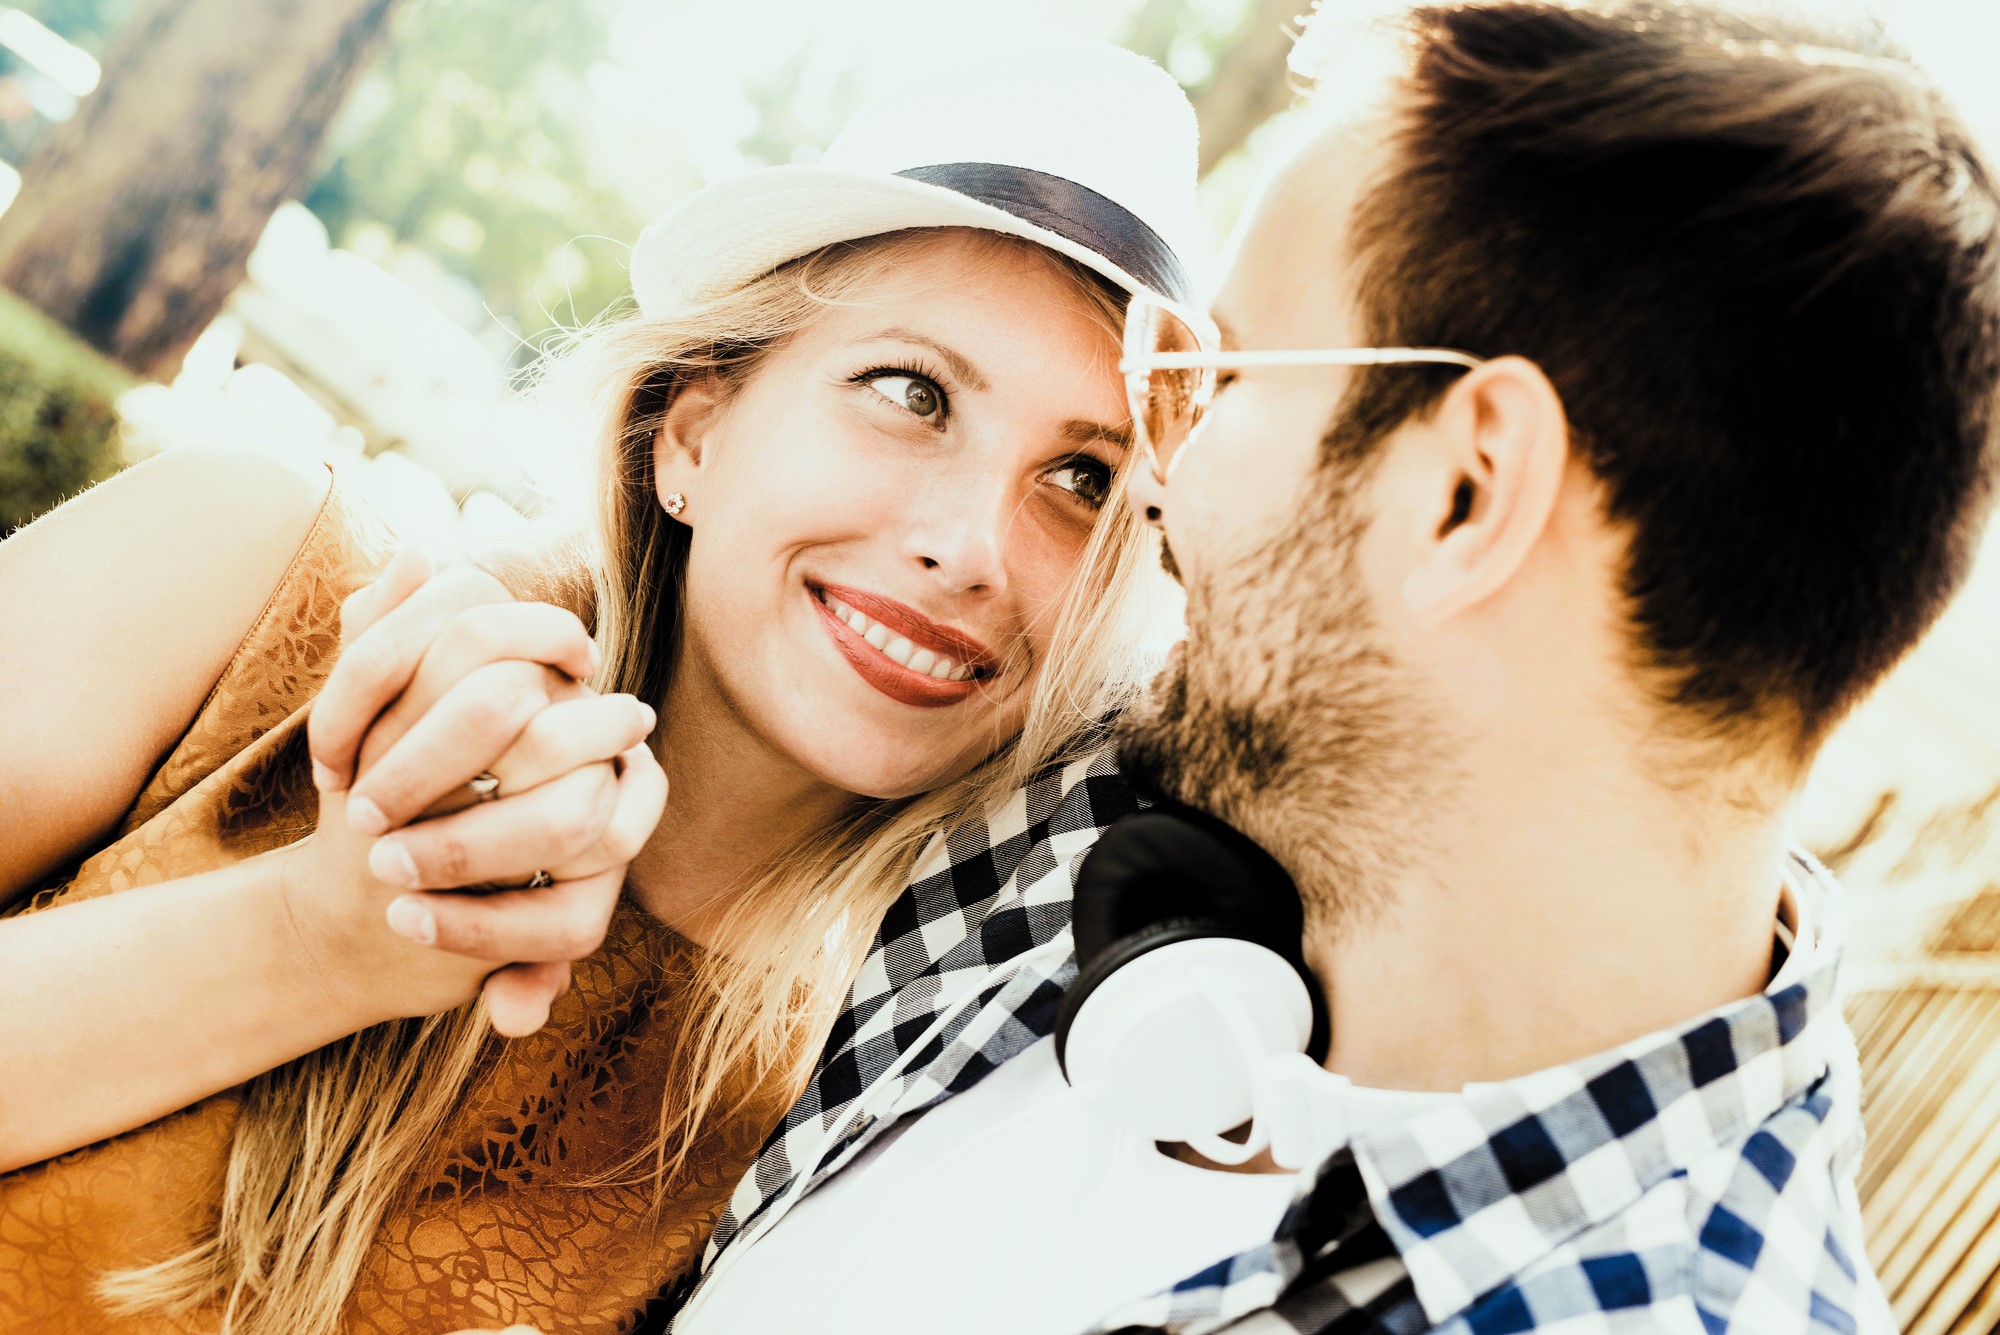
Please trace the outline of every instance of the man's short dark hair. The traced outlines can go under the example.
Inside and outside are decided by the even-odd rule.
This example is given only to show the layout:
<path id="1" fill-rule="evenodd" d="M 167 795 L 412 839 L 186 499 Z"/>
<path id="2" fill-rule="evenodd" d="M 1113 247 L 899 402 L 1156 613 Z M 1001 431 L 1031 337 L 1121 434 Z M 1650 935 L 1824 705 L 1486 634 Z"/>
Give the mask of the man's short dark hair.
<path id="1" fill-rule="evenodd" d="M 1665 697 L 1712 735 L 1782 735 L 1804 755 L 1937 616 L 1967 570 L 1992 480 L 1995 391 L 2000 381 L 2000 240 L 1994 180 L 1965 129 L 1908 62 L 1875 32 L 1835 34 L 1687 6 L 1495 2 L 1422 8 L 1407 18 L 1413 62 L 1399 90 L 1392 161 L 1356 204 L 1352 245 L 1371 343 L 1442 346 L 1534 359 L 1562 394 L 1576 446 L 1604 485 L 1611 518 L 1631 533 L 1625 577 L 1640 664 L 1661 671 Z M 1401 369 L 1358 375 L 1330 441 L 1373 439 L 1436 402 L 1450 375 Z"/>

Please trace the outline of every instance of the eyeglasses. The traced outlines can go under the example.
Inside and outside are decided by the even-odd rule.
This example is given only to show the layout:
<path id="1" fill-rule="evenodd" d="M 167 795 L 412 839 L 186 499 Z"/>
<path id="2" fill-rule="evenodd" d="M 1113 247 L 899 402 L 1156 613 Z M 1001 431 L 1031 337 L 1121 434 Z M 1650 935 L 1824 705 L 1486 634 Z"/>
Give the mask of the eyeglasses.
<path id="1" fill-rule="evenodd" d="M 1159 483 L 1164 486 L 1205 413 L 1215 388 L 1217 371 L 1226 368 L 1442 364 L 1474 369 L 1485 360 L 1463 351 L 1433 348 L 1343 348 L 1339 349 L 1223 351 L 1215 325 L 1204 316 L 1148 294 L 1137 294 L 1130 300 L 1124 334 L 1124 354 L 1119 367 L 1125 376 L 1137 447 Z"/>

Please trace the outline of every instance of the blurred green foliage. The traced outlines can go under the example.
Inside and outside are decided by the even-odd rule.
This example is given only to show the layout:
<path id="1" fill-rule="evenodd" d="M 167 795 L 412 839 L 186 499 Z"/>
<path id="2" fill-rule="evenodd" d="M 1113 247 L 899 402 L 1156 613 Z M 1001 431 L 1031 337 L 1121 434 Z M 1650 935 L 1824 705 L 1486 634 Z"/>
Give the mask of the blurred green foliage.
<path id="1" fill-rule="evenodd" d="M 102 55 L 107 36 L 135 7 L 137 0 L 12 0 L 13 6 L 30 14 L 61 36 L 95 54 Z"/>
<path id="2" fill-rule="evenodd" d="M 591 178 L 584 142 L 585 72 L 605 54 L 609 38 L 605 0 L 423 0 L 402 12 L 385 50 L 333 129 L 331 164 L 305 200 L 341 244 L 357 224 L 380 223 L 399 241 L 417 247 L 476 286 L 490 311 L 530 338 L 549 327 L 586 322 L 627 292 L 626 245 L 643 224 L 623 197 Z"/>
<path id="3" fill-rule="evenodd" d="M 115 398 L 136 382 L 32 307 L 0 291 L 0 538 L 92 483 L 109 476 L 121 467 Z"/>

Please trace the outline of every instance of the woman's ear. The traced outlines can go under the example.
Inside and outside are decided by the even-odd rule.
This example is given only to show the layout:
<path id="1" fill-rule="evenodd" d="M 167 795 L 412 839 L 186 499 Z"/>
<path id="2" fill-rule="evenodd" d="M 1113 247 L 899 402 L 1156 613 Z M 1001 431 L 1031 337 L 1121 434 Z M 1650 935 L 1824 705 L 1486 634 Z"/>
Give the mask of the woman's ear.
<path id="1" fill-rule="evenodd" d="M 1548 528 L 1569 459 L 1569 428 L 1560 395 L 1538 366 L 1525 358 L 1508 356 L 1485 363 L 1454 384 L 1433 420 L 1438 466 L 1430 473 L 1432 528 L 1402 590 L 1405 604 L 1419 621 L 1437 624 L 1493 596 L 1511 581 Z"/>
<path id="2" fill-rule="evenodd" d="M 654 442 L 654 474 L 657 499 L 669 513 L 679 517 L 696 492 L 701 471 L 725 403 L 721 385 L 711 376 L 688 382 L 677 389 L 663 416 Z M 669 498 L 680 498 L 677 504 Z"/>

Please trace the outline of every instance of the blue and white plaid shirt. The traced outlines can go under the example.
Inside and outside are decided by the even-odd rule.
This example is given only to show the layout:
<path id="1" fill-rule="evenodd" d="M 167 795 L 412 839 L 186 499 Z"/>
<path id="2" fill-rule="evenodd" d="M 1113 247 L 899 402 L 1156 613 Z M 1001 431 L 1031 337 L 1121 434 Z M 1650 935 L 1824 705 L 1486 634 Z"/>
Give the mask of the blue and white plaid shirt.
<path id="1" fill-rule="evenodd" d="M 1796 854 L 1787 897 L 1797 924 L 1787 959 L 1765 992 L 1611 1051 L 1512 1081 L 1476 1086 L 1441 1106 L 1360 1136 L 1307 1178 L 1273 1241 L 1113 1313 L 1098 1329 L 1253 1335 L 1395 1335 L 1432 1330 L 1472 1335 L 1524 1332 L 1886 1333 L 1895 1327 L 1864 1253 L 1854 1178 L 1861 1146 L 1858 1059 L 1834 992 L 1840 952 L 1841 889 L 1809 855 Z"/>
<path id="2" fill-rule="evenodd" d="M 1118 1310 L 1098 1328 L 1275 1335 L 1543 1332 L 1890 1332 L 1894 1326 L 1862 1250 L 1853 1178 L 1860 1146 L 1855 1048 L 1833 995 L 1840 950 L 1840 889 L 1821 866 L 1799 854 L 1790 889 L 1800 931 L 1768 991 L 1622 1049 L 1514 1081 L 1476 1087 L 1454 1103 L 1361 1138 L 1308 1177 L 1273 1241 Z M 722 1267 L 731 1248 L 770 1223 L 778 1201 L 824 1183 L 898 1120 L 958 1094 L 1050 1032 L 1075 961 L 1064 953 L 1075 870 L 1103 827 L 1138 806 L 1107 753 L 1054 768 L 922 857 L 910 888 L 892 907 L 807 1089 L 737 1189 L 698 1267 L 650 1308 L 641 1330 L 664 1330 Z"/>

